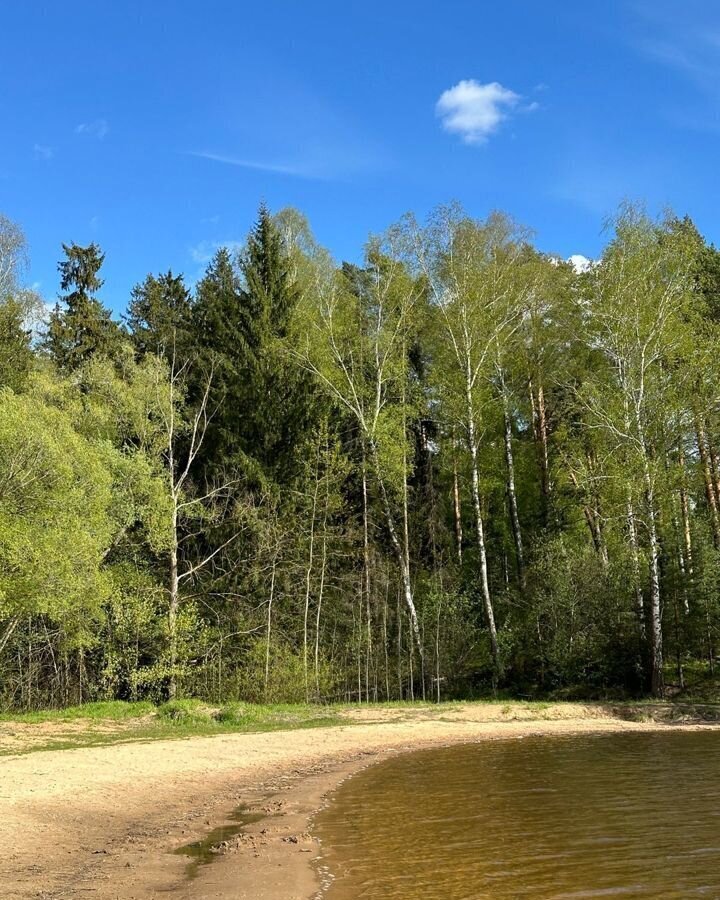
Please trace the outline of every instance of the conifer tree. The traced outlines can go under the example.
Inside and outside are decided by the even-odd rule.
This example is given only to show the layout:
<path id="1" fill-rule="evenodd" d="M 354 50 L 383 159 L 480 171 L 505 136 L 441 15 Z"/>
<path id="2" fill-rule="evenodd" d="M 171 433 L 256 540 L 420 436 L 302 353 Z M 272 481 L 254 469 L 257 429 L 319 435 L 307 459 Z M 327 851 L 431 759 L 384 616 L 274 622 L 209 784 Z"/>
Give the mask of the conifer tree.
<path id="1" fill-rule="evenodd" d="M 268 210 L 263 205 L 236 270 L 227 248 L 219 249 L 198 286 L 194 318 L 200 356 L 213 371 L 212 422 L 208 430 L 202 463 L 215 469 L 233 467 L 242 469 L 254 479 L 287 480 L 294 471 L 298 447 L 309 430 L 313 415 L 314 395 L 294 362 L 288 360 L 285 346 L 290 318 L 300 293 L 292 273 L 290 259 L 281 235 Z"/>
<path id="2" fill-rule="evenodd" d="M 66 258 L 58 264 L 63 294 L 51 314 L 45 346 L 53 359 L 61 370 L 73 371 L 96 354 L 110 356 L 118 349 L 121 338 L 120 328 L 112 319 L 110 313 L 95 296 L 104 283 L 98 274 L 106 257 L 95 243 L 85 247 L 73 243 L 62 245 Z"/>
<path id="3" fill-rule="evenodd" d="M 291 314 L 299 298 L 299 292 L 291 273 L 289 256 L 283 244 L 281 235 L 267 208 L 261 205 L 258 220 L 248 239 L 247 248 L 242 258 L 241 267 L 246 287 L 246 300 L 255 334 L 255 342 L 257 347 L 270 336 L 280 338 L 286 336 Z"/>
<path id="4" fill-rule="evenodd" d="M 170 271 L 156 276 L 150 274 L 133 289 L 126 319 L 131 334 L 137 350 L 142 354 L 151 353 L 169 358 L 175 353 L 186 354 L 189 349 L 190 337 L 191 297 L 181 274 L 176 276 Z"/>
<path id="5" fill-rule="evenodd" d="M 293 469 L 293 455 L 308 426 L 313 399 L 306 380 L 298 371 L 296 364 L 288 360 L 284 344 L 293 311 L 298 301 L 300 292 L 291 272 L 290 259 L 279 231 L 266 207 L 261 205 L 257 222 L 249 237 L 246 250 L 241 259 L 241 269 L 245 285 L 243 296 L 247 324 L 246 343 L 254 355 L 248 386 L 254 399 L 246 411 L 245 439 L 248 447 L 264 471 L 276 479 L 289 477 Z"/>
<path id="6" fill-rule="evenodd" d="M 214 415 L 208 425 L 205 441 L 199 451 L 197 468 L 209 474 L 236 465 L 241 445 L 242 426 L 241 413 L 246 401 L 244 390 L 251 356 L 247 342 L 247 325 L 240 281 L 228 248 L 222 247 L 216 253 L 209 265 L 204 276 L 197 285 L 192 327 L 199 363 L 193 370 L 198 376 L 213 370 L 210 403 Z M 202 379 L 192 385 L 191 396 L 202 396 Z"/>

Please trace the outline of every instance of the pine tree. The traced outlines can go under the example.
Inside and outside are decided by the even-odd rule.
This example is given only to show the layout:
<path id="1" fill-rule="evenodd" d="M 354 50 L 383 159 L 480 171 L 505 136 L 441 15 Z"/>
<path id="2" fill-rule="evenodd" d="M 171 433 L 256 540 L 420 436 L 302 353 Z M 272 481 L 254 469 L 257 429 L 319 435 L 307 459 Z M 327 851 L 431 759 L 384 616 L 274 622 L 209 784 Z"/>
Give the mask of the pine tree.
<path id="1" fill-rule="evenodd" d="M 112 319 L 110 313 L 95 296 L 104 283 L 98 274 L 106 257 L 94 242 L 85 248 L 74 243 L 69 245 L 62 244 L 66 258 L 57 265 L 61 278 L 61 290 L 65 292 L 51 314 L 45 346 L 50 355 L 61 370 L 72 371 L 96 354 L 110 357 L 118 349 L 121 338 L 121 329 Z"/>

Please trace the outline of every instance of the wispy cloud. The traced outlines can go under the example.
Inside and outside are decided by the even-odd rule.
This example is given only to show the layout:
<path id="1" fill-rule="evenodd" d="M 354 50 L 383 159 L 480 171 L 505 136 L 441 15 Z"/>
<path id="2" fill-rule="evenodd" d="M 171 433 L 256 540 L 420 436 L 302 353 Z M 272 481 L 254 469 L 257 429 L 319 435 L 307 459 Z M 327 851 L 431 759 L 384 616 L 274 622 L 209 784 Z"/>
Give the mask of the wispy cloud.
<path id="1" fill-rule="evenodd" d="M 33 146 L 34 158 L 38 160 L 49 160 L 53 158 L 54 152 L 52 147 L 36 143 Z"/>
<path id="2" fill-rule="evenodd" d="M 76 134 L 92 136 L 102 141 L 110 131 L 109 124 L 106 119 L 98 119 L 93 121 L 78 124 L 75 129 Z"/>
<path id="3" fill-rule="evenodd" d="M 189 248 L 189 254 L 192 261 L 197 264 L 203 266 L 207 265 L 220 248 L 225 247 L 232 253 L 238 252 L 244 245 L 242 241 L 234 240 L 219 241 L 203 240 Z"/>
<path id="4" fill-rule="evenodd" d="M 244 115 L 236 120 L 217 121 L 212 132 L 205 127 L 178 151 L 210 165 L 228 166 L 269 177 L 305 179 L 324 182 L 338 181 L 372 175 L 387 169 L 390 163 L 384 143 L 369 133 L 365 122 L 358 122 L 353 107 L 336 108 L 324 97 L 295 77 L 288 79 L 275 71 L 272 77 L 260 81 L 244 100 Z"/>
<path id="5" fill-rule="evenodd" d="M 522 99 L 520 95 L 497 82 L 483 84 L 473 79 L 461 80 L 461 81 L 442 93 L 436 104 L 436 114 L 441 120 L 443 128 L 448 132 L 459 135 L 464 142 L 470 144 L 484 144 L 488 139 L 520 104 Z M 537 104 L 532 104 L 528 109 L 537 108 Z"/>
<path id="6" fill-rule="evenodd" d="M 708 3 L 704 0 L 684 0 L 682 6 L 671 0 L 636 0 L 632 7 L 634 17 L 633 28 L 628 29 L 628 40 L 633 49 L 650 63 L 664 69 L 663 75 L 677 89 L 666 93 L 657 104 L 657 114 L 678 130 L 717 134 L 720 129 L 717 112 L 720 95 L 720 5 Z"/>
<path id="7" fill-rule="evenodd" d="M 242 168 L 267 172 L 280 175 L 323 180 L 329 176 L 322 172 L 320 166 L 314 166 L 310 164 L 297 164 L 267 161 L 253 160 L 222 154 L 204 151 L 190 151 L 189 155 L 199 158 Z"/>
<path id="8" fill-rule="evenodd" d="M 641 0 L 634 4 L 633 10 L 640 26 L 636 35 L 632 40 L 637 49 L 649 58 L 686 76 L 702 88 L 715 94 L 718 90 L 718 77 L 720 73 L 720 8 L 715 4 L 709 4 L 703 0 L 686 0 L 682 5 L 666 0 Z"/>

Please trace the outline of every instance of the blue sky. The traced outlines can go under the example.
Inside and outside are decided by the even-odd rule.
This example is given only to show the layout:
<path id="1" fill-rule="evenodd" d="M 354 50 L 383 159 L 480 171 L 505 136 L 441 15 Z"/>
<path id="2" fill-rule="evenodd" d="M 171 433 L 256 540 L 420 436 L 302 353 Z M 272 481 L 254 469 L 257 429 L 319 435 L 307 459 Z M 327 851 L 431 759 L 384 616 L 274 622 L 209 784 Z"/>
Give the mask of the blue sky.
<path id="1" fill-rule="evenodd" d="M 262 3 L 175 0 L 67 2 L 25 1 L 4 5 L 0 38 L 0 211 L 24 226 L 33 258 L 28 277 L 50 301 L 56 294 L 60 242 L 96 240 L 107 253 L 103 299 L 117 311 L 124 309 L 131 287 L 150 271 L 180 270 L 194 283 L 216 245 L 242 241 L 263 198 L 273 210 L 291 204 L 306 213 L 318 239 L 340 259 L 358 259 L 367 234 L 384 228 L 409 209 L 423 216 L 434 205 L 457 198 L 477 217 L 499 207 L 534 229 L 541 249 L 564 254 L 596 255 L 602 243 L 602 222 L 624 196 L 643 199 L 655 210 L 666 204 L 691 215 L 708 238 L 720 242 L 717 217 L 720 134 L 720 5 L 710 0 L 629 0 L 625 2 L 483 2 L 266 0 Z"/>

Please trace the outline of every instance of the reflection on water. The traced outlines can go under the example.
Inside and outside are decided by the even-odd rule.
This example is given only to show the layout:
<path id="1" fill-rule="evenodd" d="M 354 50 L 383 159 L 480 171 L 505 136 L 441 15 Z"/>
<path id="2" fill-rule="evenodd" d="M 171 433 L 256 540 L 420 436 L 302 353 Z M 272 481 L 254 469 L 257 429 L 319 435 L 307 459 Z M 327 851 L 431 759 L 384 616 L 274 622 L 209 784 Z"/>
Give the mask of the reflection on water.
<path id="1" fill-rule="evenodd" d="M 465 900 L 523 898 L 720 898 L 720 733 L 671 732 L 511 739 L 408 754 L 370 768 L 341 785 L 316 821 L 316 831 L 323 843 L 324 863 L 336 877 L 327 893 L 328 900 Z"/>

